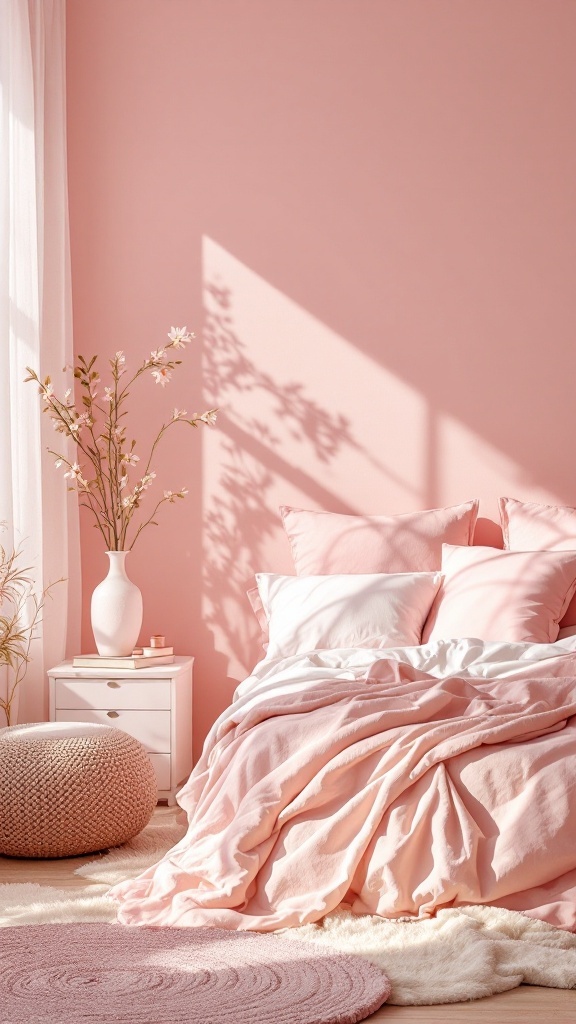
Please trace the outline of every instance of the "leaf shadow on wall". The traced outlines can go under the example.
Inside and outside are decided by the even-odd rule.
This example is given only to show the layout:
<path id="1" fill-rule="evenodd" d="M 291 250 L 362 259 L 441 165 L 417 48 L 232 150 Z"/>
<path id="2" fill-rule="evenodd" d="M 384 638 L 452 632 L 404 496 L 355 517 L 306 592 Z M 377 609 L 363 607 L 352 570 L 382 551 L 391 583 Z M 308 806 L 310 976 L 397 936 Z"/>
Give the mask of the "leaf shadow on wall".
<path id="1" fill-rule="evenodd" d="M 299 450 L 304 448 L 314 463 L 328 468 L 345 448 L 360 453 L 349 418 L 322 406 L 300 381 L 283 382 L 255 364 L 236 326 L 233 289 L 214 277 L 205 282 L 204 382 L 208 394 L 214 396 L 220 410 L 212 445 L 217 446 L 217 474 L 207 489 L 210 494 L 204 520 L 204 622 L 214 634 L 216 648 L 227 648 L 232 674 L 245 674 L 262 656 L 259 629 L 250 609 L 246 593 L 254 584 L 254 571 L 275 571 L 294 573 L 287 542 L 284 538 L 277 506 L 285 500 L 288 505 L 294 492 L 306 494 L 308 502 L 331 511 L 354 514 L 357 510 L 322 481 L 291 460 L 286 451 L 287 435 Z M 284 559 L 278 559 L 278 545 L 284 545 Z M 211 450 L 205 452 L 207 466 L 211 466 Z"/>

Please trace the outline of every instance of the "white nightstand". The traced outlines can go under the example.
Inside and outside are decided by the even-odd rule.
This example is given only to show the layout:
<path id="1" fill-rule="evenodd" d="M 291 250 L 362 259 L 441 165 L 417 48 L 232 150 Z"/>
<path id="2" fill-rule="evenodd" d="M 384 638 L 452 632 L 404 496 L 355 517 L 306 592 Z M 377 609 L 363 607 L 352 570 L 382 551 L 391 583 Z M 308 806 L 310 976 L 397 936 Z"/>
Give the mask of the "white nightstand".
<path id="1" fill-rule="evenodd" d="M 192 770 L 192 683 L 193 657 L 176 657 L 174 663 L 133 670 L 117 670 L 74 668 L 69 660 L 49 670 L 49 713 L 51 721 L 69 721 L 94 722 L 114 726 L 135 737 L 145 746 L 156 772 L 159 800 L 166 799 L 169 805 L 175 804 L 175 794 Z"/>

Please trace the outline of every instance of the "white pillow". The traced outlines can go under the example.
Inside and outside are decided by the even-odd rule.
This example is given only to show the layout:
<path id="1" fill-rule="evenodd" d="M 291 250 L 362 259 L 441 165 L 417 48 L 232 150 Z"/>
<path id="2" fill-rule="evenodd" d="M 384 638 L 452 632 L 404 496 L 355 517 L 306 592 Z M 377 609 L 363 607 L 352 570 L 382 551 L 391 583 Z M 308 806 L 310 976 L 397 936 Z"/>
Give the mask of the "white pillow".
<path id="1" fill-rule="evenodd" d="M 256 582 L 269 627 L 268 658 L 286 657 L 314 650 L 353 647 L 381 648 L 419 645 L 424 624 L 442 580 L 441 573 L 419 573 L 318 575 L 301 577 L 256 573 Z"/>

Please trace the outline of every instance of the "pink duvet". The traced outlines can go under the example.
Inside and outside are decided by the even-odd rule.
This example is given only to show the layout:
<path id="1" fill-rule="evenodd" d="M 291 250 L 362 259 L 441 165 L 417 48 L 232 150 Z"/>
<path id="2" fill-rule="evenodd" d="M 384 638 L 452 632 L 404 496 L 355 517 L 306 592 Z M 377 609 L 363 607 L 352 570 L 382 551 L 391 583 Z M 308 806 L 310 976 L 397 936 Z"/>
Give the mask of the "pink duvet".
<path id="1" fill-rule="evenodd" d="M 268 931 L 315 921 L 344 902 L 354 911 L 387 917 L 432 915 L 438 908 L 470 903 L 491 903 L 529 914 L 576 932 L 576 716 L 576 654 L 538 664 L 528 664 L 506 679 L 436 678 L 395 662 L 377 659 L 362 678 L 312 678 L 309 683 L 271 685 L 234 703 L 211 731 L 201 759 L 178 798 L 189 819 L 188 835 L 153 868 L 113 889 L 121 923 L 139 925 L 207 926 Z"/>

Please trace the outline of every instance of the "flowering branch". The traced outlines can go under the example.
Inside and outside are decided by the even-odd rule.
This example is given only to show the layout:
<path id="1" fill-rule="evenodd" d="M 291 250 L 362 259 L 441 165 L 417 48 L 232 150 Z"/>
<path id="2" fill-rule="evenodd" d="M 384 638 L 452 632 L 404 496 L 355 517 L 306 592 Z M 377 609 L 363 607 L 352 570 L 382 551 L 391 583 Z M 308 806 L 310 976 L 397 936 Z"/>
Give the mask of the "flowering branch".
<path id="1" fill-rule="evenodd" d="M 144 373 L 149 372 L 156 383 L 165 387 L 182 361 L 174 357 L 177 350 L 186 348 L 194 336 L 184 328 L 171 327 L 166 346 L 152 352 L 126 381 L 122 379 L 127 373 L 124 351 L 118 351 L 109 363 L 113 383 L 100 391 L 101 381 L 94 356 L 88 361 L 81 355 L 73 370 L 79 391 L 82 411 L 78 410 L 69 387 L 62 400 L 56 397 L 50 376 L 41 381 L 36 371 L 27 367 L 28 375 L 25 380 L 37 383 L 40 396 L 57 432 L 73 438 L 77 447 L 77 460 L 73 462 L 49 448 L 56 461 L 56 467 L 66 466 L 64 477 L 70 480 L 69 490 L 78 491 L 80 505 L 91 512 L 108 550 L 126 550 L 133 547 L 142 530 L 149 525 L 156 525 L 155 516 L 162 503 L 184 497 L 188 492 L 186 488 L 173 492 L 165 492 L 150 516 L 138 526 L 132 520 L 140 508 L 145 493 L 157 477 L 151 465 L 157 448 L 167 431 L 176 423 L 185 423 L 191 426 L 211 425 L 216 421 L 217 409 L 189 416 L 186 410 L 175 409 L 170 421 L 162 424 L 143 463 L 145 470 L 131 487 L 130 477 L 141 460 L 136 451 L 136 441 L 126 439 L 126 427 L 120 422 L 127 414 L 125 405 L 133 385 Z"/>

